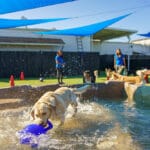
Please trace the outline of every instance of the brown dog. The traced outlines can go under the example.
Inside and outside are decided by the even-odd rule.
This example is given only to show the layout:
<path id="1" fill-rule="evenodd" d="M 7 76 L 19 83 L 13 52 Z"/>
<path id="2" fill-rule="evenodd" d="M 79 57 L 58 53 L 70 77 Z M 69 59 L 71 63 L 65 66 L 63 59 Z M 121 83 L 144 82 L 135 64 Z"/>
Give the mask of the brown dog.
<path id="1" fill-rule="evenodd" d="M 124 76 L 117 73 L 113 71 L 110 70 L 112 69 L 105 69 L 106 74 L 107 78 L 107 80 L 124 81 L 123 82 L 135 83 L 133 84 L 138 83 L 138 84 L 141 83 L 145 83 L 144 76 L 143 72 L 142 71 L 138 71 L 138 76 Z"/>
<path id="2" fill-rule="evenodd" d="M 113 78 L 116 80 L 126 82 L 137 84 L 138 83 L 142 83 L 143 81 L 143 77 L 142 73 L 141 76 L 124 76 L 114 72 L 111 74 L 113 74 Z"/>
<path id="3" fill-rule="evenodd" d="M 64 123 L 65 117 L 65 113 L 69 105 L 71 105 L 72 106 L 74 110 L 74 115 L 77 111 L 77 103 L 76 98 L 77 98 L 76 94 L 80 94 L 86 91 L 90 86 L 91 85 L 86 85 L 80 88 L 74 88 L 63 87 L 59 88 L 53 92 L 51 92 L 51 91 L 44 94 L 35 104 L 32 109 L 31 114 L 31 115 L 33 119 L 37 123 L 45 126 L 47 124 L 47 120 L 50 118 L 51 119 L 59 119 L 62 125 Z"/>
<path id="4" fill-rule="evenodd" d="M 105 68 L 105 73 L 108 81 L 109 80 L 113 80 L 112 76 L 112 72 L 111 69 L 107 68 Z"/>

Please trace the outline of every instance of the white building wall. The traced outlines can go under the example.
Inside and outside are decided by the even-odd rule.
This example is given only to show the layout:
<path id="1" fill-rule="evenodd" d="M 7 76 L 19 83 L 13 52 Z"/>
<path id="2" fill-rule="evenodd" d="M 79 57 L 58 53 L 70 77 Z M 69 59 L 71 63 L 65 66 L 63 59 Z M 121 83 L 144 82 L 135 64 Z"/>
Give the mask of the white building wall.
<path id="1" fill-rule="evenodd" d="M 77 52 L 78 50 L 77 49 L 77 45 L 76 36 L 62 36 L 58 35 L 60 36 L 56 35 L 43 35 L 43 37 L 56 38 L 62 39 L 65 43 L 63 50 L 66 51 L 73 52 Z M 88 52 L 90 52 L 90 37 L 82 37 L 83 49 L 83 51 Z"/>
<path id="2" fill-rule="evenodd" d="M 84 51 L 89 52 L 91 52 L 91 37 L 89 36 L 85 37 L 83 37 L 83 43 Z"/>
<path id="3" fill-rule="evenodd" d="M 139 44 L 139 40 L 138 43 L 134 42 L 135 43 L 131 43 L 113 42 L 107 42 L 109 41 L 101 42 L 92 42 L 90 36 L 88 36 L 82 38 L 83 46 L 83 51 L 86 52 L 99 52 L 101 56 L 102 55 L 107 54 L 107 55 L 111 54 L 115 54 L 114 53 L 117 48 L 120 48 L 124 54 L 128 54 L 131 55 L 133 51 L 136 52 L 148 55 L 150 55 L 150 46 L 147 46 L 142 43 L 144 42 L 149 43 L 150 41 L 148 40 L 144 40 Z M 36 34 L 36 32 L 41 31 L 43 30 L 41 29 L 42 30 L 20 29 L 1 29 L 0 32 L 0 36 L 18 37 L 22 37 L 39 38 L 51 38 L 62 39 L 65 43 L 64 47 L 63 48 L 64 51 L 75 52 L 77 52 L 77 44 L 76 37 L 74 36 L 69 36 L 51 35 L 46 35 Z M 60 46 L 49 46 L 49 48 L 45 48 L 45 51 L 56 51 L 62 47 Z M 7 46 L 6 50 L 10 50 Z M 37 48 L 37 51 L 41 50 L 40 49 Z M 143 44 L 144 45 L 139 45 L 141 44 Z"/>
<path id="4" fill-rule="evenodd" d="M 133 48 L 132 48 L 134 52 L 138 52 L 146 55 L 150 55 L 150 46 L 143 45 L 137 44 L 133 44 Z"/>
<path id="5" fill-rule="evenodd" d="M 60 48 L 55 46 L 43 47 L 45 46 L 39 47 L 37 47 L 33 46 L 35 47 L 31 47 L 27 46 L 29 47 L 23 46 L 19 46 L 21 47 L 15 46 L 0 46 L 0 51 L 19 51 L 34 52 L 38 52 L 43 51 L 47 52 L 52 51 L 56 51 Z"/>
<path id="6" fill-rule="evenodd" d="M 95 52 L 99 52 L 101 56 L 102 55 L 106 55 L 104 54 L 109 55 L 114 54 L 116 49 L 119 48 L 121 49 L 124 54 L 128 55 L 132 55 L 133 52 L 136 52 L 141 53 L 146 55 L 150 55 L 150 47 L 148 46 L 139 45 L 135 44 L 128 43 L 116 42 L 93 42 L 93 47 L 92 51 Z"/>
<path id="7" fill-rule="evenodd" d="M 26 37 L 35 38 L 39 38 L 42 36 L 38 34 L 35 34 L 31 31 L 20 29 L 1 29 L 0 32 L 0 36 L 2 36 L 9 37 L 7 36 L 12 37 Z"/>
<path id="8" fill-rule="evenodd" d="M 34 33 L 39 31 L 34 31 L 22 29 L 1 29 L 0 32 L 0 36 L 13 37 L 22 37 L 39 38 L 51 38 L 62 39 L 65 43 L 64 47 L 63 48 L 64 51 L 70 51 L 75 52 L 73 51 L 77 52 L 78 51 L 77 48 L 77 44 L 76 37 L 74 36 L 68 36 L 52 35 L 44 35 Z M 90 52 L 90 37 L 83 37 L 82 39 L 84 51 L 86 52 Z M 52 49 L 49 50 L 57 51 L 60 48 L 62 47 L 56 47 Z"/>
<path id="9" fill-rule="evenodd" d="M 146 46 L 150 46 L 150 38 L 145 38 L 147 39 L 143 39 L 132 41 L 133 44 L 138 44 Z"/>

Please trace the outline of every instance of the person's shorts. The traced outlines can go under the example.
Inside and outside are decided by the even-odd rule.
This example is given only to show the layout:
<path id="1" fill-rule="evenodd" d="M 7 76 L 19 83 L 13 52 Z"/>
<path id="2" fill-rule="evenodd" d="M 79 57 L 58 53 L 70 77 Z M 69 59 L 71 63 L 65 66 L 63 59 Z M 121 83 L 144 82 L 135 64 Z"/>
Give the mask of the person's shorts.
<path id="1" fill-rule="evenodd" d="M 115 68 L 116 72 L 120 74 L 122 74 L 122 73 L 125 68 L 125 66 L 121 65 L 122 66 L 116 65 Z"/>
<path id="2" fill-rule="evenodd" d="M 57 76 L 58 78 L 63 76 L 63 70 L 64 69 L 60 68 L 55 69 L 57 70 Z"/>

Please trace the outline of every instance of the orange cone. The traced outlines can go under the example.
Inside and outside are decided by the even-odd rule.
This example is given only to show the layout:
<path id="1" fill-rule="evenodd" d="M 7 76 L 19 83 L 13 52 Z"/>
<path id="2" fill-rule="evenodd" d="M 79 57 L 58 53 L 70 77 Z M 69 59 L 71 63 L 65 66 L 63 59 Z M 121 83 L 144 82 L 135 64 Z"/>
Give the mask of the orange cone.
<path id="1" fill-rule="evenodd" d="M 20 75 L 20 80 L 24 80 L 24 72 L 21 72 Z"/>
<path id="2" fill-rule="evenodd" d="M 12 74 L 10 77 L 10 86 L 13 87 L 15 86 L 14 80 L 14 76 Z"/>

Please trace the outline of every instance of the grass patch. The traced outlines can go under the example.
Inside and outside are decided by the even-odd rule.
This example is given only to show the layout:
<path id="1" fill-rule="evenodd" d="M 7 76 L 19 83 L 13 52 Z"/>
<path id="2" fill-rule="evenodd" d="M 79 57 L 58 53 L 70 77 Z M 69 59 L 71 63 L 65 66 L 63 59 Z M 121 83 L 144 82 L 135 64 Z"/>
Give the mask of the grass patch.
<path id="1" fill-rule="evenodd" d="M 30 85 L 34 87 L 39 86 L 47 85 L 52 84 L 57 84 L 57 79 L 55 78 L 48 78 L 43 81 L 45 82 L 41 82 L 40 83 L 39 78 L 27 78 L 24 80 L 15 79 L 15 86 L 26 85 Z M 63 81 L 64 81 L 66 85 L 81 84 L 83 83 L 83 80 L 81 76 L 77 76 L 79 77 L 65 77 Z M 0 88 L 3 88 L 10 87 L 9 79 L 0 79 Z M 100 77 L 95 81 L 98 83 L 107 81 L 106 80 L 106 78 L 102 76 Z"/>
<path id="2" fill-rule="evenodd" d="M 26 78 L 25 80 L 15 79 L 15 86 L 26 85 L 30 85 L 34 87 L 48 85 L 53 84 L 57 84 L 57 79 L 55 78 L 47 78 L 43 81 L 45 82 L 41 82 L 40 83 L 39 78 Z M 82 76 L 76 76 L 74 77 L 65 77 L 64 80 L 65 84 L 68 85 L 78 84 L 82 84 L 83 82 Z M 3 88 L 10 87 L 9 79 L 0 79 L 0 88 Z M 99 78 L 96 79 L 96 83 L 104 83 L 106 80 L 105 72 L 101 72 L 101 76 L 100 74 Z M 149 86 L 150 86 L 150 84 L 146 84 Z M 150 82 L 150 78 L 149 76 L 149 80 Z"/>

